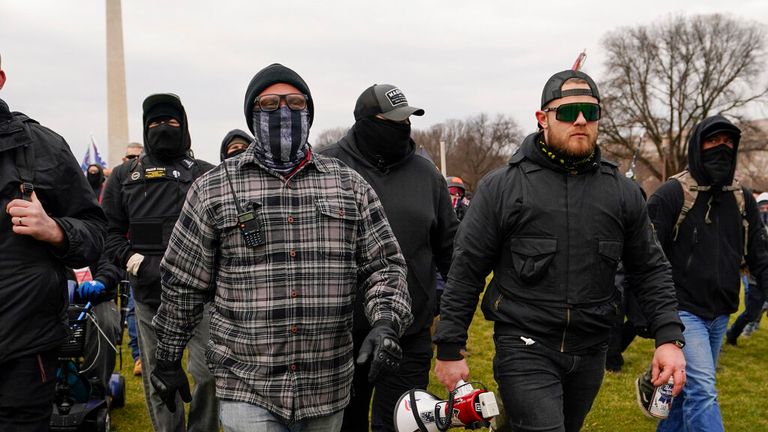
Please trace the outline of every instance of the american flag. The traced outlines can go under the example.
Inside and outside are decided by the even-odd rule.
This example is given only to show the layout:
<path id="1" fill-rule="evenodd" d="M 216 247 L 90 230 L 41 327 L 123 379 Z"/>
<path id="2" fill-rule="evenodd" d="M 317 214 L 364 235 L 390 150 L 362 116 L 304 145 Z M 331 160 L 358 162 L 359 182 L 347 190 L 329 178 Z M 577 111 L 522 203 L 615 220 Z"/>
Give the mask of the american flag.
<path id="1" fill-rule="evenodd" d="M 586 49 L 584 49 L 578 56 L 574 63 L 571 70 L 578 71 L 583 67 L 586 59 Z"/>

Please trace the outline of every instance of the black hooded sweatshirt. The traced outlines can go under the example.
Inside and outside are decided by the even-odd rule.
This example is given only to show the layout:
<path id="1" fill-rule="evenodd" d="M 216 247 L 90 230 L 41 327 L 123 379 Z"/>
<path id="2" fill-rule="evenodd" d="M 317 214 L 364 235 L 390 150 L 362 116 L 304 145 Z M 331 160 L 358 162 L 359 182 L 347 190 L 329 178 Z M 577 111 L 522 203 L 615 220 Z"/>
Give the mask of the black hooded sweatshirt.
<path id="1" fill-rule="evenodd" d="M 737 311 L 739 303 L 740 271 L 744 248 L 743 220 L 733 191 L 720 192 L 699 191 L 693 206 L 679 228 L 678 237 L 674 239 L 674 228 L 684 201 L 684 194 L 680 183 L 675 180 L 668 180 L 648 200 L 649 215 L 655 227 L 658 239 L 672 266 L 679 308 L 707 319 Z M 768 252 L 756 203 L 750 191 L 744 187 L 741 192 L 744 196 L 748 223 L 748 252 L 745 258 L 751 274 L 756 276 L 760 289 L 767 290 Z M 691 134 L 688 145 L 688 170 L 699 186 L 711 185 L 711 180 L 702 163 L 701 148 L 703 138 L 717 130 L 727 129 L 739 131 L 723 116 L 713 116 L 705 119 L 695 127 Z M 727 184 L 732 182 L 735 170 L 734 162 Z M 734 161 L 736 156 L 739 142 L 737 137 L 734 144 Z M 705 216 L 708 210 L 711 223 L 705 223 Z M 707 205 L 712 197 L 711 210 Z"/>
<path id="2" fill-rule="evenodd" d="M 430 327 L 436 306 L 436 268 L 446 277 L 450 267 L 454 236 L 458 226 L 458 221 L 452 208 L 446 181 L 431 162 L 415 153 L 415 144 L 411 141 L 410 150 L 401 160 L 379 167 L 374 166 L 359 150 L 355 133 L 351 129 L 343 139 L 324 150 L 323 154 L 337 158 L 362 175 L 373 188 L 380 199 L 384 208 L 390 225 L 397 239 L 408 266 L 407 282 L 411 301 L 411 308 L 414 312 L 414 321 L 404 334 L 411 335 Z M 358 334 L 366 334 L 370 328 L 363 314 L 362 301 L 355 301 L 354 331 Z"/>

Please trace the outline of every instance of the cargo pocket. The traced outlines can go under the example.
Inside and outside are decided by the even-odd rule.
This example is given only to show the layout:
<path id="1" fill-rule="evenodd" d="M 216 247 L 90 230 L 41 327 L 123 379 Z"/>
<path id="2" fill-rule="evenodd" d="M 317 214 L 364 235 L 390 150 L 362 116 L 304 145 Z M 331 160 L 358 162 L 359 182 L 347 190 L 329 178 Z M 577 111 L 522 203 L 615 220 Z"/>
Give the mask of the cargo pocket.
<path id="1" fill-rule="evenodd" d="M 542 238 L 518 237 L 511 240 L 512 263 L 515 272 L 521 281 L 530 284 L 534 284 L 540 280 L 545 276 L 557 250 L 557 238 Z"/>

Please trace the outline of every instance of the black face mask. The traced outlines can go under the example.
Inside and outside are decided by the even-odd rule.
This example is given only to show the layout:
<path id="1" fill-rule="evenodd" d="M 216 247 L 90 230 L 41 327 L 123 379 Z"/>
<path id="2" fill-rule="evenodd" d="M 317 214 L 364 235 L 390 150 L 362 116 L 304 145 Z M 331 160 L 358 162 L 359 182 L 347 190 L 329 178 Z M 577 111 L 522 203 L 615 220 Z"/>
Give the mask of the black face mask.
<path id="1" fill-rule="evenodd" d="M 734 150 L 726 145 L 718 145 L 718 146 L 702 151 L 701 156 L 703 166 L 705 170 L 709 175 L 712 180 L 712 185 L 724 185 L 730 181 L 730 177 L 733 166 L 734 156 Z"/>
<path id="2" fill-rule="evenodd" d="M 389 164 L 400 161 L 409 154 L 411 150 L 410 140 L 411 124 L 400 123 L 379 119 L 374 117 L 361 119 L 355 123 L 354 130 L 358 145 L 362 153 L 370 160 L 377 164 L 381 162 L 385 164 Z"/>
<path id="3" fill-rule="evenodd" d="M 148 130 L 147 135 L 148 143 L 148 152 L 158 157 L 163 160 L 170 160 L 182 157 L 186 154 L 186 147 L 182 141 L 182 131 L 181 127 L 174 127 L 167 124 L 161 124 Z"/>
<path id="4" fill-rule="evenodd" d="M 86 177 L 89 184 L 92 188 L 94 190 L 96 190 L 101 186 L 102 182 L 102 177 L 101 173 L 92 173 L 88 172 Z"/>

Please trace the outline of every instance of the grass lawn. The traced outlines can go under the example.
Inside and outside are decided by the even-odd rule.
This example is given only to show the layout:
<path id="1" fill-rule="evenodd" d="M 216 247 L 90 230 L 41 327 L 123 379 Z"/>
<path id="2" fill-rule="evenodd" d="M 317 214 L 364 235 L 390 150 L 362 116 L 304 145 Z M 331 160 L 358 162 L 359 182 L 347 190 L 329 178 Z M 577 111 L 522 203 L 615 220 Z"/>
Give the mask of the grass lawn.
<path id="1" fill-rule="evenodd" d="M 768 324 L 764 320 L 761 329 L 749 338 L 740 338 L 738 347 L 725 346 L 721 355 L 717 380 L 721 406 L 726 430 L 730 432 L 749 431 L 768 431 Z M 625 366 L 619 374 L 606 373 L 603 385 L 584 426 L 583 431 L 628 432 L 654 431 L 656 422 L 643 416 L 636 404 L 634 392 L 634 380 L 652 358 L 653 346 L 651 340 L 637 339 L 625 353 Z M 151 431 L 143 394 L 141 378 L 132 375 L 133 366 L 129 349 L 124 345 L 122 374 L 126 377 L 127 393 L 125 407 L 112 411 L 112 424 L 115 432 Z M 471 371 L 471 379 L 483 382 L 498 395 L 498 389 L 493 379 L 492 362 L 494 352 L 491 323 L 484 320 L 478 310 L 471 328 L 468 348 L 470 355 L 468 359 Z M 447 393 L 432 375 L 429 391 L 442 398 Z"/>

